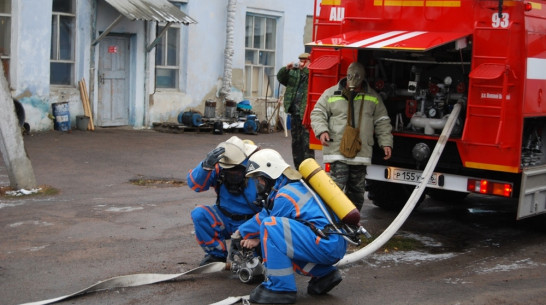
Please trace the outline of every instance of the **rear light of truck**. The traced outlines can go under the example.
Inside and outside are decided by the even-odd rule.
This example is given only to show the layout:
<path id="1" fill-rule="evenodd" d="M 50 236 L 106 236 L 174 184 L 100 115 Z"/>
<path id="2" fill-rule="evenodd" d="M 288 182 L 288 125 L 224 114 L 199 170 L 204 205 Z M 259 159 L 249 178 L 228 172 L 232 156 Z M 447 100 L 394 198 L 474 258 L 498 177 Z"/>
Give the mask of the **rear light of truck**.
<path id="1" fill-rule="evenodd" d="M 470 192 L 492 195 L 496 195 L 506 197 L 511 197 L 513 189 L 513 185 L 510 183 L 501 182 L 482 179 L 468 179 L 467 184 L 467 190 Z"/>
<path id="2" fill-rule="evenodd" d="M 325 170 L 328 174 L 330 171 L 330 163 L 325 163 Z"/>

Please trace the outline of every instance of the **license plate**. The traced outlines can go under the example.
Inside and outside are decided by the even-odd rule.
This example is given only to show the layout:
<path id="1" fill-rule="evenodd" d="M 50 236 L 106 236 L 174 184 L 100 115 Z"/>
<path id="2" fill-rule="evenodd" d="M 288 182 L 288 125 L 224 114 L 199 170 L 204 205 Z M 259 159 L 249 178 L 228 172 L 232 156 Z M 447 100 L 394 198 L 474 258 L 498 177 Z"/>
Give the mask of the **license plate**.
<path id="1" fill-rule="evenodd" d="M 391 177 L 395 180 L 410 182 L 418 183 L 420 178 L 422 174 L 423 173 L 419 171 L 415 171 L 404 169 L 392 169 L 391 173 L 392 173 Z M 428 182 L 428 185 L 437 185 L 438 183 L 438 175 L 437 173 L 433 173 L 430 178 Z"/>

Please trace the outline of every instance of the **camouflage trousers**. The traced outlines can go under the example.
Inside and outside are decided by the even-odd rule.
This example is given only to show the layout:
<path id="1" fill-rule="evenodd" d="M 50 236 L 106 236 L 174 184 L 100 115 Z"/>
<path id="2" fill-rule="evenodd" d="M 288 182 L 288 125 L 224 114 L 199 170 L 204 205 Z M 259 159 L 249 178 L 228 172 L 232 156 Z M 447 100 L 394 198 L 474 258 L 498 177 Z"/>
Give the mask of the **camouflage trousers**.
<path id="1" fill-rule="evenodd" d="M 334 162 L 330 164 L 330 175 L 332 179 L 344 192 L 347 196 L 355 205 L 358 209 L 360 211 L 363 205 L 364 201 L 366 170 L 366 165 L 351 165 L 340 162 Z"/>
<path id="2" fill-rule="evenodd" d="M 295 169 L 298 169 L 301 162 L 308 158 L 315 158 L 315 151 L 309 148 L 309 131 L 302 124 L 302 119 L 297 115 L 291 115 L 291 126 L 292 148 L 292 153 Z"/>

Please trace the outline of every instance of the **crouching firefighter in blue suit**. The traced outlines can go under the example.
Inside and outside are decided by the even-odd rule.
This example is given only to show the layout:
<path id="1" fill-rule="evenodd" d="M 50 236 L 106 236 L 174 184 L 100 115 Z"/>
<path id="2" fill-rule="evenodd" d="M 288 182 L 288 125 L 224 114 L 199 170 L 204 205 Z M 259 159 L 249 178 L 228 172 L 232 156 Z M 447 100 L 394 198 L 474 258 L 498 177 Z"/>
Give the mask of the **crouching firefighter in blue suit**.
<path id="1" fill-rule="evenodd" d="M 261 149 L 250 157 L 246 175 L 257 179 L 259 193 L 268 195 L 263 203 L 264 207 L 261 212 L 240 226 L 238 233 L 242 236 L 241 245 L 247 248 L 253 248 L 260 245 L 266 270 L 266 279 L 250 293 L 250 301 L 256 303 L 295 304 L 297 291 L 294 272 L 311 277 L 307 289 L 308 293 L 314 295 L 324 295 L 342 281 L 341 273 L 333 265 L 345 255 L 347 244 L 346 240 L 340 234 L 328 234 L 330 225 L 322 200 L 311 191 L 306 184 L 301 181 L 302 176 L 285 162 L 279 153 L 271 149 Z"/>
<path id="2" fill-rule="evenodd" d="M 226 141 L 221 143 L 214 149 L 208 153 L 204 160 L 187 174 L 187 182 L 189 187 L 196 192 L 203 192 L 213 187 L 217 195 L 216 204 L 211 206 L 199 205 L 190 213 L 194 225 L 197 242 L 202 247 L 206 254 L 200 264 L 200 266 L 214 262 L 227 262 L 228 250 L 226 246 L 226 240 L 237 230 L 239 226 L 260 211 L 261 207 L 256 205 L 256 186 L 254 179 L 245 177 L 246 166 L 250 155 L 259 149 L 248 140 L 244 141 L 234 135 Z"/>

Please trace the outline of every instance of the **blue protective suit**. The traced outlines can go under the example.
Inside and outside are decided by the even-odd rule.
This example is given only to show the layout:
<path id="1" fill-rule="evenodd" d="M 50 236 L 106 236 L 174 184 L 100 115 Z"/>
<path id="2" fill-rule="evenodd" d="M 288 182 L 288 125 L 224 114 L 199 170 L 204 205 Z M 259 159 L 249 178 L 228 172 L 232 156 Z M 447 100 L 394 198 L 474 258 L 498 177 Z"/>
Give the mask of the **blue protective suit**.
<path id="1" fill-rule="evenodd" d="M 264 209 L 239 227 L 239 231 L 244 239 L 260 237 L 264 264 L 266 268 L 266 281 L 261 284 L 266 288 L 275 291 L 297 291 L 294 272 L 304 275 L 316 277 L 321 277 L 331 272 L 336 268 L 332 266 L 346 254 L 347 243 L 343 237 L 335 234 L 327 235 L 327 239 L 317 235 L 306 222 L 311 223 L 319 230 L 330 224 L 315 199 L 301 181 L 291 181 L 282 174 L 277 180 L 268 199 L 273 200 L 273 207 L 269 210 Z"/>
<path id="2" fill-rule="evenodd" d="M 188 186 L 193 190 L 197 192 L 207 191 L 212 186 L 217 194 L 217 204 L 208 206 L 199 205 L 191 211 L 191 215 L 194 225 L 197 242 L 203 249 L 208 254 L 224 258 L 228 256 L 228 250 L 225 242 L 238 228 L 243 223 L 250 218 L 260 210 L 254 203 L 256 199 L 256 187 L 254 179 L 248 179 L 243 194 L 233 194 L 228 191 L 225 185 L 220 182 L 220 175 L 223 170 L 217 163 L 213 170 L 207 170 L 202 168 L 202 162 L 198 166 L 188 172 L 187 177 Z M 246 165 L 246 161 L 241 165 Z"/>

